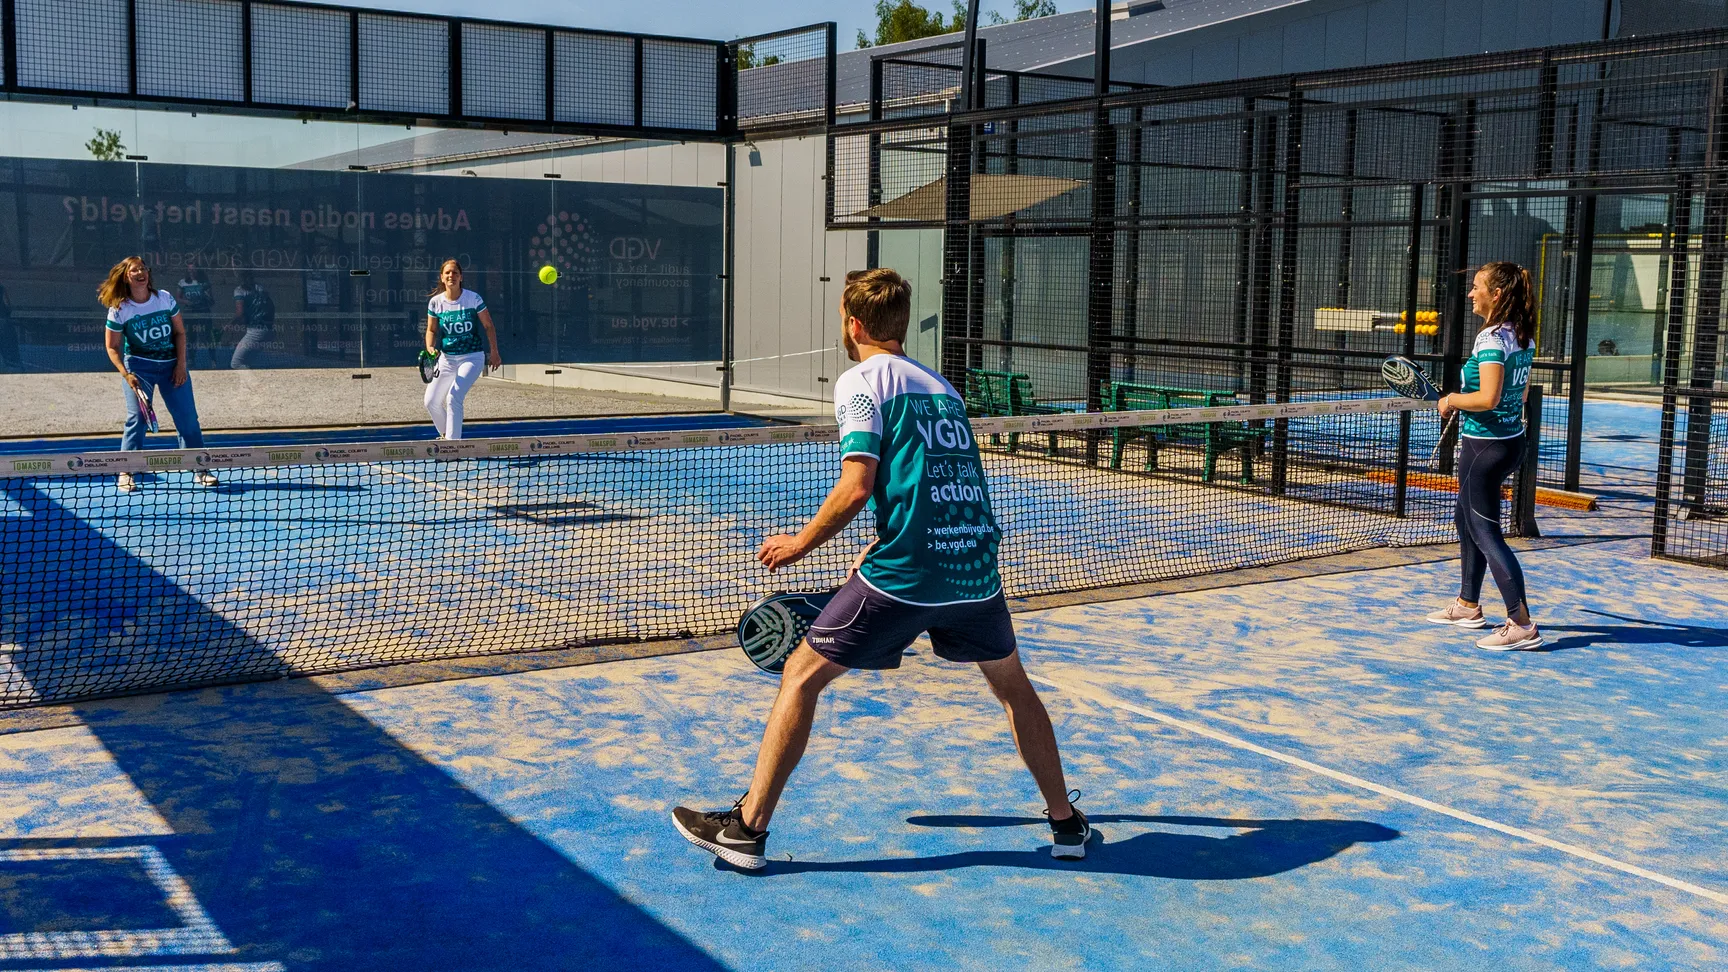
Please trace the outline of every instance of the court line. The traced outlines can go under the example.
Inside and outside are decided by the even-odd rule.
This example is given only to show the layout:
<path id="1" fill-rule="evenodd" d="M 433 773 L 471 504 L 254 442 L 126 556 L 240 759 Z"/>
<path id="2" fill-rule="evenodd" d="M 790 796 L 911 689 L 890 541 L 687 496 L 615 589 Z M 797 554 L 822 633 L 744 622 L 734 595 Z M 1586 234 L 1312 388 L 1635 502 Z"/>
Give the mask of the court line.
<path id="1" fill-rule="evenodd" d="M 1029 673 L 1032 680 L 1059 690 L 1068 692 L 1102 705 L 1134 713 L 1161 723 L 1321 775 L 1349 785 L 1546 847 L 1596 864 L 1723 904 L 1728 904 L 1728 894 L 1677 879 L 1518 827 L 1498 822 L 1266 747 L 1202 724 L 1181 719 L 1122 700 L 1091 686 L 1079 687 Z"/>

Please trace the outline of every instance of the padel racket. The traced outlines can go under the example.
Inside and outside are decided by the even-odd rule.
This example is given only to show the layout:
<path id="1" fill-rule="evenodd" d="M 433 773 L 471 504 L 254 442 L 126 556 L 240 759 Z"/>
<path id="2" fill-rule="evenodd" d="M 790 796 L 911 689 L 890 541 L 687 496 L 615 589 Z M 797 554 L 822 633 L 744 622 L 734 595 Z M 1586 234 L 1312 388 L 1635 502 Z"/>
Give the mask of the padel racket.
<path id="1" fill-rule="evenodd" d="M 815 592 L 793 592 L 773 594 L 759 600 L 748 608 L 741 619 L 737 631 L 738 641 L 746 656 L 761 670 L 773 674 L 782 672 L 787 658 L 802 640 L 813 623 L 835 594 L 835 590 Z"/>
<path id="2" fill-rule="evenodd" d="M 155 433 L 160 431 L 157 416 L 152 406 L 149 396 L 142 389 L 134 389 L 138 402 L 141 416 L 145 421 L 148 432 Z"/>
<path id="3" fill-rule="evenodd" d="M 423 383 L 430 383 L 436 373 L 437 355 L 431 352 L 420 350 L 418 358 L 418 366 L 419 374 Z"/>
<path id="4" fill-rule="evenodd" d="M 1381 374 L 1388 387 L 1401 396 L 1422 401 L 1437 401 L 1442 395 L 1419 365 L 1401 356 L 1390 356 L 1385 359 L 1381 367 Z"/>
<path id="5" fill-rule="evenodd" d="M 1442 397 L 1440 391 L 1417 364 L 1404 357 L 1395 355 L 1385 359 L 1381 368 L 1381 374 L 1388 387 L 1401 396 L 1421 401 L 1436 402 Z M 1439 440 L 1429 458 L 1429 466 L 1435 464 L 1452 428 L 1458 414 L 1455 410 L 1443 426 Z"/>

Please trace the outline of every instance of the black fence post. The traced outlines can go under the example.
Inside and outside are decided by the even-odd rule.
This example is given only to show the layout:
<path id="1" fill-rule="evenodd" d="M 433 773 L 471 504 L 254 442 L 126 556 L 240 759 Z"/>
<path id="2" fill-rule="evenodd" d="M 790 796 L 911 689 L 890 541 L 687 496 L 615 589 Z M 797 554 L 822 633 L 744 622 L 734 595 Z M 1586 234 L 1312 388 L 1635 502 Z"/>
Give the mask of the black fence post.
<path id="1" fill-rule="evenodd" d="M 361 51 L 360 12 L 352 9 L 349 13 L 348 33 L 349 37 L 349 50 L 350 96 L 348 110 L 356 112 L 360 110 L 361 100 Z"/>
<path id="2" fill-rule="evenodd" d="M 1278 117 L 1269 113 L 1261 119 L 1258 157 L 1255 174 L 1255 239 L 1252 251 L 1247 340 L 1249 345 L 1248 392 L 1251 403 L 1260 404 L 1267 401 L 1268 358 L 1266 352 L 1271 337 L 1273 254 L 1272 227 L 1277 151 Z"/>
<path id="3" fill-rule="evenodd" d="M 253 86 L 253 13 L 251 0 L 242 0 L 240 6 L 242 73 L 242 102 L 249 105 L 254 101 Z"/>
<path id="4" fill-rule="evenodd" d="M 1103 384 L 1110 379 L 1115 284 L 1116 154 L 1116 136 L 1109 111 L 1100 100 L 1094 112 L 1092 158 L 1091 203 L 1092 208 L 1088 249 L 1088 294 L 1086 305 L 1088 335 L 1085 397 L 1088 411 L 1098 411 L 1102 406 Z"/>
<path id="5" fill-rule="evenodd" d="M 1522 457 L 1514 497 L 1514 530 L 1520 536 L 1528 538 L 1539 537 L 1540 531 L 1535 515 L 1537 483 L 1541 437 L 1543 392 L 1539 384 L 1529 383 L 1524 413 L 1525 427 L 1525 450 Z"/>
<path id="6" fill-rule="evenodd" d="M 1281 403 L 1291 401 L 1293 378 L 1293 355 L 1300 252 L 1302 146 L 1304 107 L 1302 91 L 1292 90 L 1289 94 L 1283 164 L 1285 178 L 1280 220 L 1279 290 L 1277 344 L 1277 367 L 1274 400 Z M 1282 493 L 1287 483 L 1289 437 L 1288 419 L 1274 420 L 1271 442 L 1271 491 Z"/>
<path id="7" fill-rule="evenodd" d="M 125 21 L 128 93 L 134 95 L 138 94 L 138 57 L 137 0 L 128 0 L 126 7 Z"/>
<path id="8" fill-rule="evenodd" d="M 945 199 L 942 288 L 941 369 L 950 384 L 964 392 L 968 365 L 970 310 L 968 306 L 971 291 L 967 279 L 971 251 L 970 236 L 973 231 L 970 221 L 971 196 L 970 183 L 973 152 L 970 125 L 949 124 L 946 135 Z"/>
<path id="9" fill-rule="evenodd" d="M 1414 356 L 1419 296 L 1425 186 L 1419 182 L 1410 186 L 1410 211 L 1404 286 L 1405 290 L 1404 310 L 1406 325 L 1403 344 L 1403 353 L 1407 358 Z M 1399 412 L 1399 436 L 1394 488 L 1394 514 L 1401 517 L 1406 515 L 1412 414 L 1409 410 Z"/>
<path id="10" fill-rule="evenodd" d="M 1144 228 L 1141 223 L 1144 194 L 1143 168 L 1146 131 L 1144 125 L 1144 108 L 1135 107 L 1128 128 L 1131 140 L 1129 147 L 1128 223 L 1130 227 L 1125 238 L 1124 266 L 1125 276 L 1122 309 L 1122 333 L 1129 340 L 1126 346 L 1128 353 L 1124 362 L 1126 380 L 1134 382 L 1137 359 L 1134 353 L 1137 349 L 1139 306 L 1138 298 L 1141 281 L 1141 250 Z"/>
<path id="11" fill-rule="evenodd" d="M 1690 243 L 1693 202 L 1691 176 L 1684 172 L 1676 176 L 1670 231 L 1672 237 L 1667 321 L 1662 348 L 1661 375 L 1662 401 L 1652 536 L 1652 556 L 1666 555 L 1671 506 L 1675 437 L 1677 422 L 1677 395 L 1684 351 L 1685 326 L 1690 270 Z"/>
<path id="12" fill-rule="evenodd" d="M 557 82 L 556 31 L 550 27 L 544 31 L 543 50 L 544 119 L 548 123 L 555 123 L 557 119 Z"/>
<path id="13" fill-rule="evenodd" d="M 461 116 L 464 112 L 462 93 L 463 82 L 462 75 L 462 21 L 451 17 L 447 22 L 448 54 L 448 111 L 453 116 Z"/>
<path id="14" fill-rule="evenodd" d="M 878 132 L 872 132 L 867 139 L 867 176 L 866 199 L 868 207 L 874 207 L 882 203 L 882 174 L 881 169 L 883 136 Z M 869 120 L 875 122 L 883 120 L 883 61 L 871 57 L 869 69 Z M 866 232 L 866 262 L 868 267 L 874 269 L 880 265 L 880 230 L 872 229 Z M 880 216 L 872 215 L 867 218 L 867 223 L 876 224 L 880 222 Z"/>
<path id="15" fill-rule="evenodd" d="M 645 76 L 644 39 L 639 36 L 633 39 L 633 79 L 632 83 L 633 113 L 633 124 L 639 128 L 644 124 L 644 100 Z"/>
<path id="16" fill-rule="evenodd" d="M 18 51 L 15 0 L 0 0 L 0 17 L 4 22 L 0 27 L 0 58 L 3 58 L 3 70 L 0 70 L 0 79 L 8 90 L 18 87 Z"/>
<path id="17" fill-rule="evenodd" d="M 1578 214 L 1575 272 L 1572 297 L 1571 346 L 1570 350 L 1571 378 L 1568 387 L 1567 435 L 1564 471 L 1564 489 L 1577 491 L 1580 485 L 1581 451 L 1591 286 L 1594 263 L 1594 246 L 1597 197 L 1590 193 L 1580 201 Z"/>
<path id="18" fill-rule="evenodd" d="M 1238 151 L 1237 231 L 1234 287 L 1232 307 L 1232 340 L 1239 348 L 1231 353 L 1236 362 L 1232 391 L 1242 392 L 1246 379 L 1246 352 L 1241 349 L 1247 342 L 1251 302 L 1250 297 L 1255 225 L 1254 214 L 1254 172 L 1256 123 L 1254 98 L 1245 98 L 1243 102 Z"/>
<path id="19" fill-rule="evenodd" d="M 1716 385 L 1724 302 L 1724 274 L 1728 256 L 1728 182 L 1720 173 L 1728 163 L 1728 72 L 1718 70 L 1713 78 L 1706 157 L 1711 170 L 1703 176 L 1704 201 L 1691 368 L 1688 385 L 1686 448 L 1683 461 L 1682 500 L 1687 516 L 1705 511 L 1709 478 L 1711 421 L 1715 403 L 1711 394 Z"/>
<path id="20" fill-rule="evenodd" d="M 1468 282 L 1464 273 L 1468 259 L 1469 235 L 1469 218 L 1472 201 L 1464 185 L 1454 185 L 1450 197 L 1452 209 L 1449 215 L 1449 248 L 1447 272 L 1446 311 L 1441 315 L 1445 344 L 1439 381 L 1443 390 L 1450 392 L 1460 390 L 1464 338 L 1468 328 Z M 1443 432 L 1440 444 L 1440 472 L 1450 475 L 1455 467 L 1455 433 Z M 1415 331 L 1415 320 L 1410 320 L 1408 331 Z M 1452 423 L 1451 428 L 1455 430 L 1458 423 Z"/>

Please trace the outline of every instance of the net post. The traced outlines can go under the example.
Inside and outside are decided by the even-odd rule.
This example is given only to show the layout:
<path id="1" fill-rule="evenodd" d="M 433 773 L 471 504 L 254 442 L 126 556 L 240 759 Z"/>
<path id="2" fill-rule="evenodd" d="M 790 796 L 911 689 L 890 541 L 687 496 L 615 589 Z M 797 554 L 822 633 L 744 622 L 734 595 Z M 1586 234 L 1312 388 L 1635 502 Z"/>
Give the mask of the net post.
<path id="1" fill-rule="evenodd" d="M 1521 537 L 1532 538 L 1541 536 L 1535 513 L 1535 503 L 1539 462 L 1543 392 L 1539 385 L 1532 383 L 1527 386 L 1528 391 L 1525 406 L 1525 450 L 1521 460 L 1516 490 L 1513 522 L 1516 533 Z"/>

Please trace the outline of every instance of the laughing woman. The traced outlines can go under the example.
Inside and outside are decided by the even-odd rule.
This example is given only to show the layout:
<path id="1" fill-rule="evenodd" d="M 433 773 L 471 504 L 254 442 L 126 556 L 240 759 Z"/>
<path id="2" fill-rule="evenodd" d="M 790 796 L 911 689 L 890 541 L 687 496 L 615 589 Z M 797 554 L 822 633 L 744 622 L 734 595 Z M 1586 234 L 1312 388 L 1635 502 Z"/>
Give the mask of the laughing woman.
<path id="1" fill-rule="evenodd" d="M 478 294 L 463 288 L 463 272 L 459 261 L 452 259 L 444 261 L 440 271 L 441 288 L 430 295 L 425 343 L 427 352 L 437 355 L 436 371 L 425 392 L 424 404 L 442 439 L 461 439 L 464 401 L 469 389 L 485 369 L 496 368 L 501 364 L 493 322 L 484 301 Z M 486 352 L 482 353 L 481 328 L 486 335 Z"/>
<path id="2" fill-rule="evenodd" d="M 148 423 L 141 404 L 152 399 L 157 390 L 174 421 L 181 448 L 202 448 L 203 440 L 187 366 L 187 335 L 179 307 L 168 292 L 155 289 L 152 272 L 139 256 L 129 256 L 114 266 L 98 292 L 100 302 L 107 307 L 106 340 L 107 355 L 125 380 L 127 413 L 121 441 L 121 451 L 142 450 Z M 125 493 L 137 489 L 131 473 L 119 473 L 118 488 Z M 208 487 L 219 483 L 207 470 L 194 473 L 197 484 Z"/>

